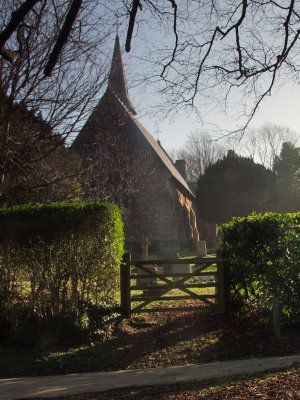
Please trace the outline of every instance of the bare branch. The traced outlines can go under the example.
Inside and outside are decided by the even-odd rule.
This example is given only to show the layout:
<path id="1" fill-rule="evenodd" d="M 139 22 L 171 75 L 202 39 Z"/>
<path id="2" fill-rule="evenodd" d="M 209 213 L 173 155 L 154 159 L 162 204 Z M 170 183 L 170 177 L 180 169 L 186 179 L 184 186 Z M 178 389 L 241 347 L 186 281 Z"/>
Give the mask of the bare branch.
<path id="1" fill-rule="evenodd" d="M 131 41 L 137 13 L 138 8 L 142 9 L 141 8 L 140 0 L 133 0 L 132 3 L 132 7 L 129 15 L 130 15 L 127 32 L 126 42 L 125 44 L 125 48 L 127 52 L 130 52 L 131 46 Z"/>
<path id="2" fill-rule="evenodd" d="M 0 34 L 0 48 L 2 48 L 10 37 L 16 30 L 18 26 L 21 22 L 26 16 L 36 3 L 40 1 L 41 0 L 25 0 L 23 4 L 15 11 L 12 14 L 11 19 L 6 27 Z"/>
<path id="3" fill-rule="evenodd" d="M 171 2 L 173 10 L 174 8 L 173 17 L 173 30 L 175 37 L 175 44 L 173 48 L 173 52 L 170 60 L 163 68 L 162 72 L 161 73 L 161 77 L 164 77 L 165 72 L 168 67 L 172 64 L 175 58 L 176 53 L 178 46 L 178 41 L 179 39 L 177 31 L 177 5 L 175 0 L 167 0 L 167 1 Z"/>
<path id="4" fill-rule="evenodd" d="M 53 49 L 50 55 L 46 66 L 44 72 L 46 76 L 50 76 L 61 52 L 68 39 L 74 22 L 77 16 L 79 11 L 82 4 L 82 0 L 73 0 L 70 7 L 59 35 L 57 39 Z"/>

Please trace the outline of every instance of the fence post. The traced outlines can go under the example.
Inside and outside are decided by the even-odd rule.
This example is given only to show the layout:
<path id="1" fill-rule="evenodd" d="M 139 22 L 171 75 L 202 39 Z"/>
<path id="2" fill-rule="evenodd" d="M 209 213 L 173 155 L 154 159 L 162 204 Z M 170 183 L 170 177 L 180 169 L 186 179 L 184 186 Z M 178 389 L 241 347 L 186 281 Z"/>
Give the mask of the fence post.
<path id="1" fill-rule="evenodd" d="M 226 313 L 227 311 L 227 304 L 228 300 L 227 296 L 228 296 L 226 284 L 227 283 L 226 278 L 226 268 L 223 256 L 221 249 L 216 250 L 216 257 L 222 260 L 220 261 L 222 262 L 217 263 L 217 274 L 216 279 L 217 283 L 216 290 L 217 299 L 218 305 L 217 303 L 219 313 Z"/>
<path id="2" fill-rule="evenodd" d="M 218 312 L 222 313 L 226 313 L 226 307 L 225 288 L 224 270 L 224 266 L 223 261 L 222 261 L 217 264 L 217 293 L 215 293 L 219 296 L 217 297 L 218 305 Z"/>
<path id="3" fill-rule="evenodd" d="M 131 254 L 126 252 L 123 256 L 123 258 L 120 269 L 120 292 L 121 302 L 121 314 L 127 318 L 130 318 L 131 314 L 130 283 L 130 268 Z"/>
<path id="4" fill-rule="evenodd" d="M 280 305 L 277 299 L 274 299 L 272 305 L 272 310 L 273 324 L 274 332 L 276 336 L 276 337 L 280 337 L 281 333 L 280 318 Z"/>

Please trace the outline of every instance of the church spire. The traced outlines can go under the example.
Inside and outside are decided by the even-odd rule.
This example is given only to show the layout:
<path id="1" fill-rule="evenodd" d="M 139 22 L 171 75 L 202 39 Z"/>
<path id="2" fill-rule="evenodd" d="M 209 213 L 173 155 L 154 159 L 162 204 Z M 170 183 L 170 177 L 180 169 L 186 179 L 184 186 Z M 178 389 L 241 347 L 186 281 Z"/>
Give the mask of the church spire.
<path id="1" fill-rule="evenodd" d="M 119 38 L 117 34 L 116 37 L 114 49 L 111 66 L 110 74 L 109 76 L 108 87 L 122 102 L 135 116 L 136 112 L 133 106 L 129 97 L 127 81 L 123 64 L 121 52 Z"/>

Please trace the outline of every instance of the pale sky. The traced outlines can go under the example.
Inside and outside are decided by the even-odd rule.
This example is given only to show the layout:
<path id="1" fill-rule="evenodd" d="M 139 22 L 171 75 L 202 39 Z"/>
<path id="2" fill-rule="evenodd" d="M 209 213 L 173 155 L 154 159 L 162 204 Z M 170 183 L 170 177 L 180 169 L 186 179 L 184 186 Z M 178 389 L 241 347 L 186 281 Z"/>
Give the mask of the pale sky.
<path id="1" fill-rule="evenodd" d="M 278 125 L 286 126 L 296 131 L 300 135 L 300 86 L 295 84 L 288 84 L 274 92 L 271 96 L 266 98 L 252 121 L 250 127 L 257 128 L 267 122 L 271 122 Z M 172 121 L 167 118 L 162 122 L 155 122 L 155 117 L 151 116 L 144 116 L 140 117 L 138 112 L 139 119 L 150 133 L 157 139 L 157 136 L 164 148 L 168 150 L 183 147 L 188 134 L 197 129 L 205 129 L 205 126 L 199 123 L 193 115 L 189 116 L 181 115 Z M 137 109 L 147 113 L 151 113 L 151 107 L 156 105 L 157 98 L 151 97 L 146 94 L 142 96 L 133 89 L 130 89 L 130 95 L 134 103 L 138 104 Z M 214 121 L 221 126 L 226 122 L 226 116 L 223 120 Z M 210 130 L 209 124 L 206 129 Z"/>
<path id="2" fill-rule="evenodd" d="M 138 59 L 139 55 L 139 47 L 137 44 L 129 54 L 123 52 L 123 58 L 128 80 L 130 96 L 137 112 L 139 119 L 145 127 L 157 140 L 158 137 L 164 148 L 168 150 L 180 148 L 184 146 L 187 137 L 194 129 L 204 129 L 209 131 L 213 134 L 215 127 L 209 123 L 214 123 L 222 128 L 229 126 L 230 117 L 224 114 L 218 116 L 213 112 L 209 115 L 205 114 L 208 120 L 209 124 L 202 124 L 197 120 L 195 115 L 178 114 L 173 120 L 167 118 L 163 121 L 158 122 L 153 114 L 153 109 L 162 99 L 158 94 L 154 94 L 150 87 L 147 89 L 147 84 L 142 87 L 132 87 L 132 82 L 134 79 L 136 72 L 143 68 L 143 63 Z M 257 128 L 268 122 L 288 127 L 296 131 L 300 136 L 300 85 L 292 82 L 278 89 L 274 88 L 271 96 L 265 98 L 253 120 L 251 121 L 250 128 Z M 122 45 L 123 38 L 121 36 L 121 48 L 125 48 Z M 240 111 L 237 106 L 236 112 Z"/>

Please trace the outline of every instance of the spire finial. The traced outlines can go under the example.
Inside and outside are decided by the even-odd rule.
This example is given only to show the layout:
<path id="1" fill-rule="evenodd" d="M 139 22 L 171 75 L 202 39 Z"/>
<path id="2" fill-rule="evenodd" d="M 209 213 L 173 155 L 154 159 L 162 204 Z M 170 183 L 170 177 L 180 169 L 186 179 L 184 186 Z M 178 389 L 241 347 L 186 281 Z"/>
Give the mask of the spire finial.
<path id="1" fill-rule="evenodd" d="M 116 33 L 118 37 L 119 34 L 119 30 L 120 22 L 119 17 L 120 19 L 120 14 L 119 12 L 115 12 L 115 14 L 114 14 L 116 18 Z"/>
<path id="2" fill-rule="evenodd" d="M 156 138 L 157 142 L 160 142 L 159 133 L 161 133 L 161 131 L 158 126 L 157 124 L 156 127 L 155 131 L 156 135 Z"/>

